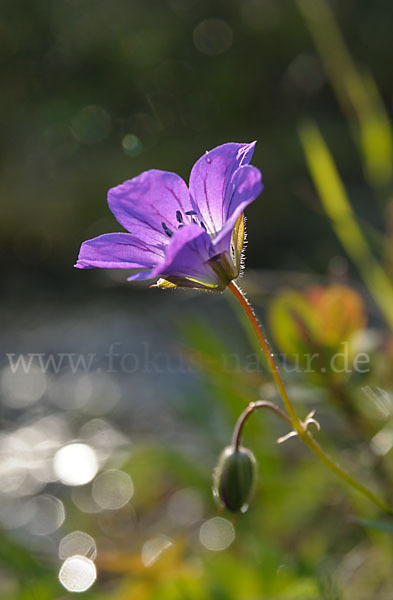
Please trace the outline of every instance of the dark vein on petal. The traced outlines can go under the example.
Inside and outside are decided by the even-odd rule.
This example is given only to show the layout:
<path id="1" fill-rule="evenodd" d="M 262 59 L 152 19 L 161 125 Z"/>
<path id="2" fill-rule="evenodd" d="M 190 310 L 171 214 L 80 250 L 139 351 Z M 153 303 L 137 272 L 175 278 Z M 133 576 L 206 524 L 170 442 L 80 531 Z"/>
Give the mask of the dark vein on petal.
<path id="1" fill-rule="evenodd" d="M 148 227 L 154 230 L 161 235 L 162 235 L 162 233 L 160 229 L 153 224 L 149 222 L 144 219 L 139 215 L 136 213 L 130 213 L 129 212 L 130 216 L 139 221 Z"/>
<path id="2" fill-rule="evenodd" d="M 183 205 L 181 201 L 177 195 L 172 188 L 168 187 L 167 185 L 163 184 L 166 190 L 172 194 L 172 195 L 175 199 L 182 210 L 184 211 L 184 209 Z"/>

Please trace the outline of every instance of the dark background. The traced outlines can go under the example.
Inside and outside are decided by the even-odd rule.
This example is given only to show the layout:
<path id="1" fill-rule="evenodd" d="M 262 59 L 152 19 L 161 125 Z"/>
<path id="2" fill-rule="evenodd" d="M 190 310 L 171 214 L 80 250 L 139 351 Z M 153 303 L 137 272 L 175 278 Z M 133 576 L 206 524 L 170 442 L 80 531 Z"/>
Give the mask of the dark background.
<path id="1" fill-rule="evenodd" d="M 2 279 L 11 298 L 41 286 L 66 292 L 77 287 L 90 288 L 92 275 L 72 270 L 81 242 L 88 237 L 120 229 L 106 206 L 107 189 L 152 167 L 178 172 L 187 180 L 192 164 L 206 150 L 225 142 L 259 140 L 253 162 L 263 171 L 265 191 L 248 210 L 248 266 L 256 268 L 282 268 L 326 273 L 330 258 L 341 250 L 328 224 L 321 214 L 309 178 L 297 133 L 298 120 L 307 115 L 316 118 L 335 157 L 355 204 L 370 220 L 375 220 L 355 147 L 312 40 L 294 1 L 228 0 L 221 2 L 187 0 L 98 2 L 69 0 L 58 2 L 3 0 L 0 27 L 1 84 L 0 109 L 1 118 L 0 215 Z M 340 26 L 358 64 L 371 70 L 389 110 L 392 102 L 391 58 L 392 2 L 345 1 L 331 3 Z"/>

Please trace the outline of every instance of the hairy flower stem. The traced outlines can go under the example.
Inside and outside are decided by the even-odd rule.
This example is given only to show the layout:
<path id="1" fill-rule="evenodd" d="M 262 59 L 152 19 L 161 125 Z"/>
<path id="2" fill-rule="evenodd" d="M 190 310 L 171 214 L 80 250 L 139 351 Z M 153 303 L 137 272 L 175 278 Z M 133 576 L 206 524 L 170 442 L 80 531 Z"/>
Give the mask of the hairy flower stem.
<path id="1" fill-rule="evenodd" d="M 228 287 L 239 303 L 248 319 L 257 338 L 279 392 L 287 414 L 283 413 L 279 415 L 292 425 L 298 436 L 319 459 L 323 463 L 332 471 L 347 483 L 371 501 L 388 514 L 393 515 L 393 511 L 387 504 L 361 483 L 347 473 L 332 460 L 315 440 L 307 428 L 307 423 L 303 423 L 297 414 L 288 396 L 276 362 L 259 323 L 250 304 L 236 283 L 232 281 Z M 238 422 L 236 427 L 240 428 L 239 435 L 246 419 L 253 409 L 251 404 L 244 412 Z M 269 406 L 264 406 L 279 414 L 280 409 L 269 402 Z"/>

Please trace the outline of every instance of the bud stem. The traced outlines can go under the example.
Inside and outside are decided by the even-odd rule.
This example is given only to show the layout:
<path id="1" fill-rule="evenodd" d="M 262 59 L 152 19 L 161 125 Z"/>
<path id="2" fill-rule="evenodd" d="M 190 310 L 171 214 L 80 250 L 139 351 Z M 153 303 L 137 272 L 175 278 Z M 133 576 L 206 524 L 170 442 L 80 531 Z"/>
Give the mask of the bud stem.
<path id="1" fill-rule="evenodd" d="M 259 401 L 250 403 L 247 407 L 239 417 L 235 426 L 232 439 L 232 446 L 238 451 L 241 441 L 241 437 L 243 428 L 248 417 L 254 410 L 262 408 L 266 408 L 274 412 L 288 424 L 292 425 L 291 421 L 287 414 L 274 404 L 268 401 Z"/>
<path id="2" fill-rule="evenodd" d="M 320 460 L 332 471 L 347 483 L 371 501 L 388 514 L 393 515 L 393 511 L 387 504 L 361 483 L 347 473 L 329 457 L 321 447 L 315 440 L 305 425 L 298 416 L 287 393 L 276 362 L 259 323 L 250 304 L 241 290 L 233 280 L 228 284 L 228 288 L 236 298 L 248 319 L 257 338 L 279 392 L 288 416 L 273 404 L 264 402 L 263 406 L 272 410 L 282 418 L 291 424 L 298 436 Z M 243 413 L 240 417 L 236 425 L 233 439 L 235 444 L 239 445 L 239 440 L 245 420 L 254 409 L 251 404 Z"/>

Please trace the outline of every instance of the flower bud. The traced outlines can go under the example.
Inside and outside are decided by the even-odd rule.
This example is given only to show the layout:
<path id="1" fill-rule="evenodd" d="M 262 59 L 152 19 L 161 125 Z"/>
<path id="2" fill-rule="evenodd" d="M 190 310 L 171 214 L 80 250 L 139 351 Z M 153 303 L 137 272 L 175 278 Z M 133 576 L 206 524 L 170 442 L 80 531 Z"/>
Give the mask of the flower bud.
<path id="1" fill-rule="evenodd" d="M 256 475 L 256 461 L 254 456 L 251 451 L 245 448 L 241 447 L 237 449 L 233 446 L 229 446 L 225 448 L 220 457 L 213 476 L 213 494 L 222 506 L 233 512 L 246 511 L 253 492 Z"/>

